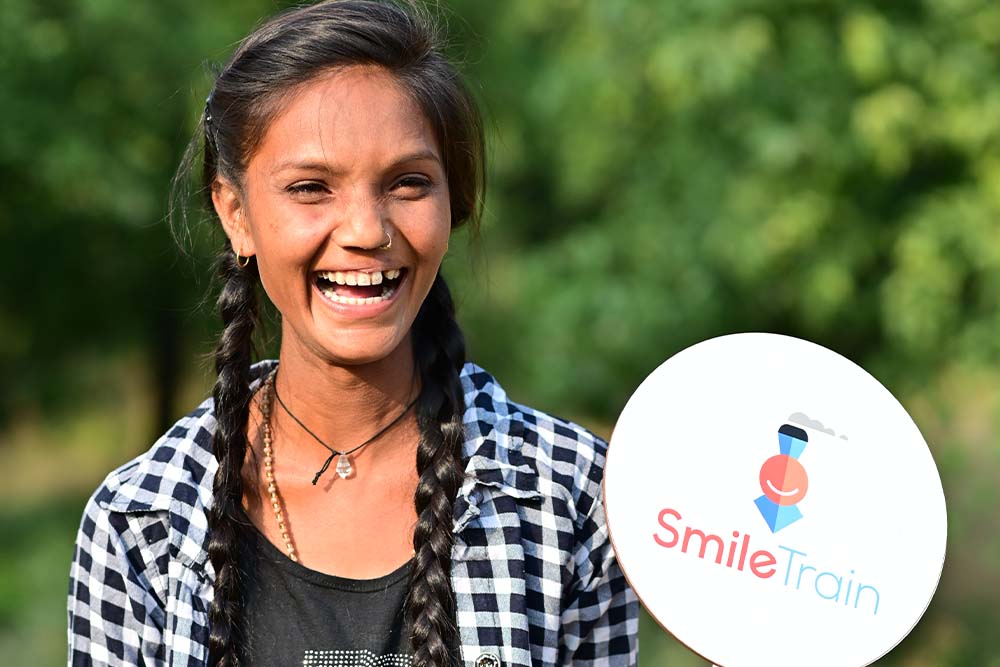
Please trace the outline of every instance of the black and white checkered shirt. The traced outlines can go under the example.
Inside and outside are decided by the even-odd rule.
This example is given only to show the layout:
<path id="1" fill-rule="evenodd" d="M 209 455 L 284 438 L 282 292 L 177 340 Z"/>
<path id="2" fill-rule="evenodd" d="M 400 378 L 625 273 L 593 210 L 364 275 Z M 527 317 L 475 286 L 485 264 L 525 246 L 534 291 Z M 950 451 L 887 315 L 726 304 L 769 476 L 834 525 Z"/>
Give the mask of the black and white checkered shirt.
<path id="1" fill-rule="evenodd" d="M 463 369 L 466 477 L 456 501 L 451 575 L 465 667 L 536 667 L 562 665 L 633 667 L 637 662 L 638 602 L 620 570 L 609 541 L 600 495 L 607 443 L 580 427 L 512 402 L 490 374 L 470 363 Z M 199 666 L 207 664 L 208 608 L 213 596 L 213 569 L 207 555 L 207 509 L 212 501 L 212 481 L 217 465 L 210 446 L 216 425 L 211 398 L 181 420 L 148 451 L 110 474 L 91 498 L 84 511 L 71 570 L 68 613 L 69 665 Z M 255 385 L 276 362 L 255 364 Z"/>

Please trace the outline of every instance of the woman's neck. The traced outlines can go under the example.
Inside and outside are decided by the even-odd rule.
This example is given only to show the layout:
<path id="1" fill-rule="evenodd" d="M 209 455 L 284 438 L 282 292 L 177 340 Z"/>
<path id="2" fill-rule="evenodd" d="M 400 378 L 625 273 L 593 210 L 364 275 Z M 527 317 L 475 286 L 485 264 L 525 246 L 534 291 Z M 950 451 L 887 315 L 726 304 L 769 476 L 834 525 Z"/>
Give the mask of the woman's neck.
<path id="1" fill-rule="evenodd" d="M 279 369 L 276 381 L 277 392 L 290 411 L 328 446 L 339 451 L 352 449 L 369 438 L 391 422 L 419 393 L 419 379 L 415 370 L 411 343 L 408 337 L 386 358 L 371 363 L 347 366 L 326 362 L 295 345 L 282 343 Z M 310 451 L 319 446 L 277 403 L 272 413 L 273 428 L 287 434 L 299 433 L 291 441 L 304 444 Z M 366 453 L 366 458 L 379 458 L 377 447 Z M 402 421 L 412 423 L 412 411 Z M 400 430 L 398 425 L 389 430 Z"/>

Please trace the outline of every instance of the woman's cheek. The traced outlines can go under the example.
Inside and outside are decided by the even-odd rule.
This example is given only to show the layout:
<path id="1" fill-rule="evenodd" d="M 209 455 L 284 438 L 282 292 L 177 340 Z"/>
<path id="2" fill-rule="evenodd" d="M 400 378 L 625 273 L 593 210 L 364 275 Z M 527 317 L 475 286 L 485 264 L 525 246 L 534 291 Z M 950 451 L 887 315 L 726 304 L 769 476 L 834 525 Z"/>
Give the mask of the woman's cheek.
<path id="1" fill-rule="evenodd" d="M 309 256 L 305 255 L 301 257 L 290 255 L 288 251 L 297 247 L 292 240 L 271 239 L 269 243 L 260 249 L 258 256 L 258 267 L 262 286 L 269 299 L 286 317 L 288 308 L 305 298 L 305 291 L 309 282 Z"/>
<path id="2" fill-rule="evenodd" d="M 421 245 L 425 256 L 441 258 L 447 249 L 451 232 L 450 215 L 450 207 L 444 206 L 435 210 L 427 218 L 425 224 L 421 226 L 421 230 L 424 235 Z"/>

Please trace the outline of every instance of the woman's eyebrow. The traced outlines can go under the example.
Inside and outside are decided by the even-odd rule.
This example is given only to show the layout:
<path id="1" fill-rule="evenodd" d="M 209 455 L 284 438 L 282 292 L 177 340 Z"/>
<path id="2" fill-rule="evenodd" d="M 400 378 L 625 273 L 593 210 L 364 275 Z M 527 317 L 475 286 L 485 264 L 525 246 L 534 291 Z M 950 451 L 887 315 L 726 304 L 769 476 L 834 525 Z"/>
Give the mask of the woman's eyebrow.
<path id="1" fill-rule="evenodd" d="M 321 160 L 309 159 L 298 160 L 294 159 L 283 161 L 277 164 L 271 172 L 276 173 L 288 170 L 307 171 L 320 171 L 333 175 L 337 175 L 347 170 L 333 170 L 329 164 Z M 436 153 L 430 150 L 419 150 L 395 158 L 389 166 L 389 170 L 405 163 L 426 160 L 441 164 L 441 160 Z"/>
<path id="2" fill-rule="evenodd" d="M 288 170 L 307 171 L 318 171 L 327 172 L 332 174 L 336 173 L 328 163 L 318 160 L 307 159 L 303 160 L 293 160 L 280 161 L 272 170 L 272 173 L 277 173 Z"/>
<path id="3" fill-rule="evenodd" d="M 394 160 L 391 166 L 394 167 L 409 162 L 424 160 L 429 160 L 440 164 L 441 160 L 435 152 L 426 149 L 404 155 Z"/>

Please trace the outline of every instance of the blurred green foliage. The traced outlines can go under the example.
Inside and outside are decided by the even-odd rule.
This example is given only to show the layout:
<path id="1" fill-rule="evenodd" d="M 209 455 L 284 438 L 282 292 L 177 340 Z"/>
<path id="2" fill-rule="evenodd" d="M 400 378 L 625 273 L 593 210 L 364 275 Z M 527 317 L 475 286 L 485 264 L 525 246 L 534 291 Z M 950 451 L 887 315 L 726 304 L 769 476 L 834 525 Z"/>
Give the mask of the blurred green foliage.
<path id="1" fill-rule="evenodd" d="M 486 112 L 491 130 L 491 180 L 482 245 L 447 262 L 475 360 L 495 372 L 516 398 L 581 420 L 606 433 L 630 392 L 650 370 L 677 350 L 710 336 L 748 329 L 786 333 L 816 341 L 861 363 L 901 397 L 934 449 L 949 500 L 951 548 L 942 586 L 926 618 L 881 665 L 1000 667 L 1000 522 L 996 491 L 1000 476 L 1000 128 L 1000 4 L 986 0 L 931 0 L 891 3 L 808 0 L 507 0 L 442 2 L 455 50 Z M 105 471 L 148 446 L 152 434 L 185 411 L 207 385 L 196 355 L 209 349 L 214 314 L 199 305 L 208 291 L 210 240 L 196 233 L 193 262 L 179 258 L 165 221 L 169 181 L 212 81 L 209 71 L 260 18 L 289 3 L 260 0 L 132 2 L 3 0 L 0 9 L 0 356 L 0 466 L 22 472 L 7 485 L 0 525 L 0 664 L 60 664 L 64 594 L 74 528 L 85 496 Z M 704 664 L 643 618 L 641 664 L 684 667 Z"/>
<path id="2" fill-rule="evenodd" d="M 766 1 L 661 2 L 516 0 L 497 7 L 469 1 L 458 10 L 484 39 L 471 69 L 498 124 L 489 236 L 498 257 L 491 273 L 499 298 L 469 301 L 466 311 L 490 337 L 473 339 L 485 356 L 543 399 L 612 419 L 619 404 L 607 397 L 624 395 L 669 353 L 712 335 L 747 330 L 781 331 L 815 340 L 877 371 L 890 386 L 919 382 L 956 358 L 995 364 L 1000 350 L 1000 53 L 1000 5 L 994 2 L 872 3 Z M 558 350 L 538 364 L 538 350 Z"/>

